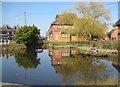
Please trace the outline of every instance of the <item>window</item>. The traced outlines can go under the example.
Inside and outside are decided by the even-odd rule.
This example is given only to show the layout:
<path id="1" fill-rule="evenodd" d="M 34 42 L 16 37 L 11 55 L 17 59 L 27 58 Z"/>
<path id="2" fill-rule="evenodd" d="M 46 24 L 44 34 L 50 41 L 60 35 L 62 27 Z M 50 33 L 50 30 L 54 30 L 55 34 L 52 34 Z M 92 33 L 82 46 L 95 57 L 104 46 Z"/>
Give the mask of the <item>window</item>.
<path id="1" fill-rule="evenodd" d="M 2 31 L 2 34 L 7 34 L 7 31 Z"/>
<path id="2" fill-rule="evenodd" d="M 12 32 L 12 35 L 14 35 L 14 32 Z"/>
<path id="3" fill-rule="evenodd" d="M 52 37 L 52 34 L 50 34 L 50 37 Z"/>
<path id="4" fill-rule="evenodd" d="M 69 56 L 69 53 L 62 53 L 62 56 Z"/>
<path id="5" fill-rule="evenodd" d="M 62 37 L 65 38 L 69 38 L 71 36 L 67 34 L 62 34 Z"/>
<path id="6" fill-rule="evenodd" d="M 50 55 L 52 55 L 52 52 L 50 52 Z"/>
<path id="7" fill-rule="evenodd" d="M 62 28 L 62 26 L 58 25 L 58 28 Z"/>
<path id="8" fill-rule="evenodd" d="M 62 28 L 62 26 L 59 27 Z"/>
<path id="9" fill-rule="evenodd" d="M 71 29 L 73 29 L 73 26 L 70 26 Z"/>
<path id="10" fill-rule="evenodd" d="M 67 27 L 68 26 L 64 26 L 65 30 Z"/>

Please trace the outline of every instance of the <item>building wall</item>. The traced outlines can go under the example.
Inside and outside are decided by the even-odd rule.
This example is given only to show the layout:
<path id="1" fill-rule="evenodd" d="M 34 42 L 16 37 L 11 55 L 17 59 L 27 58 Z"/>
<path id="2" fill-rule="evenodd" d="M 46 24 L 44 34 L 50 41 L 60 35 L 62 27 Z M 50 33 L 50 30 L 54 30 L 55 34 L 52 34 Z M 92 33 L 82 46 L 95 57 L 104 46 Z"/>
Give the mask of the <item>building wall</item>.
<path id="1" fill-rule="evenodd" d="M 118 27 L 114 27 L 113 29 L 115 30 L 111 33 L 111 35 L 110 39 L 113 40 L 118 40 Z"/>
<path id="2" fill-rule="evenodd" d="M 57 25 L 51 25 L 50 30 L 49 28 L 49 33 L 52 32 L 52 38 L 50 34 L 49 34 L 47 39 L 52 42 L 70 42 L 70 35 L 65 34 L 65 38 L 64 35 L 63 37 L 62 30 L 68 28 L 73 29 L 73 26 L 69 25 L 61 25 L 61 27 Z M 82 37 L 78 38 L 77 36 L 72 36 L 71 39 L 72 42 L 81 41 L 89 41 L 87 39 Z"/>
<path id="3" fill-rule="evenodd" d="M 10 28 L 9 30 L 6 28 L 2 28 L 1 26 L 0 36 L 1 40 L 0 41 L 0 45 L 8 44 L 14 39 L 14 35 L 16 31 L 17 30 L 12 31 Z"/>
<path id="4" fill-rule="evenodd" d="M 60 30 L 65 28 L 65 26 L 61 26 L 61 29 L 58 28 L 58 25 L 52 25 L 50 29 L 51 32 L 52 30 L 52 38 L 50 34 L 49 35 L 48 39 L 49 37 L 49 41 L 54 42 L 69 42 L 70 41 L 70 37 L 62 37 L 62 33 L 60 32 L 63 30 Z M 68 27 L 68 26 L 67 25 L 67 27 Z"/>
<path id="5" fill-rule="evenodd" d="M 118 40 L 120 40 L 120 26 L 118 26 Z"/>

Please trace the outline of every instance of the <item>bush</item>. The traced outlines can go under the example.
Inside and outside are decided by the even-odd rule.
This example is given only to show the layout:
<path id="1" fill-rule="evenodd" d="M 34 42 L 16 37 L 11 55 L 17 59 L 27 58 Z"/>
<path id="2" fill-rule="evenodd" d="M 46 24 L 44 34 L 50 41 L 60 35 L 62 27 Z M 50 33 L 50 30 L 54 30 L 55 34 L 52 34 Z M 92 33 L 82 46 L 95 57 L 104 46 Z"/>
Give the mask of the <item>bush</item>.
<path id="1" fill-rule="evenodd" d="M 38 36 L 40 35 L 40 32 L 37 27 L 33 25 L 34 26 L 28 26 L 26 25 L 22 27 L 18 29 L 19 30 L 15 33 L 14 40 L 16 43 L 22 44 L 26 45 L 27 49 L 29 47 L 35 47 L 37 45 L 39 38 Z"/>

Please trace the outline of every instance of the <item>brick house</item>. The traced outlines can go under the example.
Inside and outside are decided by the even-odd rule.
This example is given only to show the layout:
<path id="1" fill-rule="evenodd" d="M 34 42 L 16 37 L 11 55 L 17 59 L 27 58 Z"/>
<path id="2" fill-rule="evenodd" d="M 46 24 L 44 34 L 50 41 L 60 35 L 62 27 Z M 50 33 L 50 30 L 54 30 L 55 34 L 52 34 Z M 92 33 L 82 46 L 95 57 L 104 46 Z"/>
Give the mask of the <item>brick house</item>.
<path id="1" fill-rule="evenodd" d="M 71 24 L 60 24 L 52 23 L 49 30 L 48 31 L 48 40 L 52 42 L 70 42 L 70 35 L 66 34 L 62 32 L 62 29 L 64 29 L 68 28 L 73 29 L 73 25 Z"/>
<path id="2" fill-rule="evenodd" d="M 80 41 L 87 41 L 87 39 L 82 37 L 80 38 L 79 38 L 76 36 L 70 36 L 69 34 L 65 34 L 63 31 L 66 29 L 74 29 L 74 25 L 72 23 L 68 23 L 67 25 L 67 23 L 63 24 L 61 24 L 57 22 L 59 18 L 60 15 L 56 15 L 56 19 L 53 23 L 52 22 L 48 31 L 47 40 L 53 42 L 68 42 L 73 41 L 71 42 Z"/>
<path id="3" fill-rule="evenodd" d="M 120 18 L 115 24 L 115 25 L 112 30 L 108 33 L 108 36 L 110 40 L 120 40 Z"/>
<path id="4" fill-rule="evenodd" d="M 114 25 L 112 30 L 105 35 L 104 35 L 99 39 L 102 40 L 120 40 L 120 18 Z"/>
<path id="5" fill-rule="evenodd" d="M 118 30 L 118 40 L 120 40 L 120 19 L 114 24 L 117 26 Z"/>

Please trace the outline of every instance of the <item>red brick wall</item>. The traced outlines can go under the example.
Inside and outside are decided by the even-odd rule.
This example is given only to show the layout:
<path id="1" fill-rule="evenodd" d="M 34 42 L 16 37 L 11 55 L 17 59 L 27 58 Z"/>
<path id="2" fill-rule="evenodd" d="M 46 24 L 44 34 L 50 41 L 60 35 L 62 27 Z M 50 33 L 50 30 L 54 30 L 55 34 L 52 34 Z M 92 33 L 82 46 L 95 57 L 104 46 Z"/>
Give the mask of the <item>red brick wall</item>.
<path id="1" fill-rule="evenodd" d="M 52 32 L 52 37 L 49 36 L 49 40 L 52 42 L 69 42 L 70 40 L 70 38 L 63 38 L 61 34 L 61 29 L 58 29 L 58 25 L 52 25 L 50 29 Z M 55 38 L 58 37 L 58 39 Z M 62 27 L 64 27 L 63 25 Z"/>
<path id="2" fill-rule="evenodd" d="M 120 25 L 118 28 L 118 32 L 119 36 L 118 34 L 118 40 L 120 40 Z"/>
<path id="3" fill-rule="evenodd" d="M 118 27 L 114 27 L 115 30 L 111 33 L 111 38 L 110 39 L 114 40 L 118 40 Z"/>

